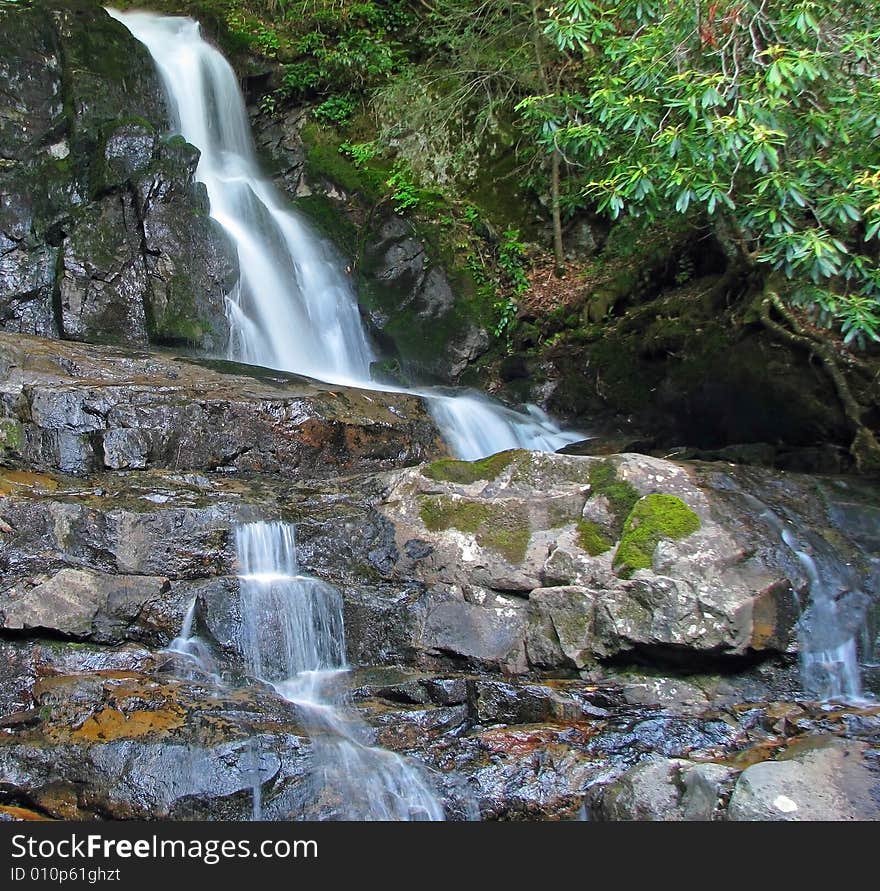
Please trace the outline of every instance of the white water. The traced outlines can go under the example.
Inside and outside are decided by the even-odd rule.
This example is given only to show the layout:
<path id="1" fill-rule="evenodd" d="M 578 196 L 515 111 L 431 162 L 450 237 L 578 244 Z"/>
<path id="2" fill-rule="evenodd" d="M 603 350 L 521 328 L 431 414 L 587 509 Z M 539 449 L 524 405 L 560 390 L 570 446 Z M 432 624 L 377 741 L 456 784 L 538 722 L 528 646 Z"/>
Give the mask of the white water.
<path id="1" fill-rule="evenodd" d="M 862 686 L 858 658 L 855 630 L 852 626 L 852 617 L 845 598 L 838 600 L 832 587 L 822 579 L 813 556 L 798 543 L 790 529 L 782 531 L 782 539 L 791 549 L 806 573 L 810 586 L 810 603 L 801 618 L 798 629 L 802 676 L 807 689 L 819 694 L 822 699 L 852 702 L 862 700 Z"/>
<path id="2" fill-rule="evenodd" d="M 235 74 L 225 58 L 201 37 L 198 23 L 190 18 L 160 16 L 152 13 L 107 11 L 149 49 L 168 95 L 178 132 L 202 152 L 195 177 L 207 187 L 211 216 L 221 225 L 237 249 L 241 281 L 227 302 L 231 331 L 230 357 L 243 362 L 294 372 L 330 382 L 385 390 L 370 380 L 369 366 L 374 357 L 361 322 L 352 285 L 335 256 L 286 203 L 259 168 L 254 152 L 248 119 Z M 584 438 L 582 434 L 563 431 L 534 406 L 523 415 L 475 394 L 453 397 L 419 389 L 449 446 L 458 457 L 471 460 L 513 447 L 551 451 Z"/>
<path id="3" fill-rule="evenodd" d="M 799 616 L 797 627 L 799 655 L 802 681 L 806 690 L 826 701 L 860 702 L 864 700 L 858 654 L 857 637 L 863 625 L 866 596 L 854 584 L 851 572 L 836 571 L 843 566 L 834 553 L 826 555 L 821 570 L 810 546 L 802 542 L 789 525 L 763 502 L 751 495 L 745 497 L 777 532 L 784 543 L 792 552 L 806 575 L 809 591 L 807 606 Z"/>
<path id="4" fill-rule="evenodd" d="M 418 766 L 391 752 L 369 744 L 369 730 L 354 714 L 339 708 L 328 692 L 334 678 L 346 670 L 342 598 L 337 588 L 298 572 L 293 527 L 281 522 L 244 524 L 236 529 L 236 546 L 240 568 L 241 608 L 244 626 L 240 645 L 247 667 L 256 676 L 274 685 L 281 695 L 298 706 L 310 730 L 313 749 L 313 806 L 321 815 L 344 820 L 443 820 L 443 809 Z"/>
<path id="5" fill-rule="evenodd" d="M 167 647 L 169 651 L 183 656 L 192 662 L 202 671 L 212 675 L 216 669 L 215 663 L 209 645 L 195 633 L 195 620 L 197 605 L 197 601 L 194 597 L 188 608 L 183 620 L 180 634 L 171 641 Z"/>

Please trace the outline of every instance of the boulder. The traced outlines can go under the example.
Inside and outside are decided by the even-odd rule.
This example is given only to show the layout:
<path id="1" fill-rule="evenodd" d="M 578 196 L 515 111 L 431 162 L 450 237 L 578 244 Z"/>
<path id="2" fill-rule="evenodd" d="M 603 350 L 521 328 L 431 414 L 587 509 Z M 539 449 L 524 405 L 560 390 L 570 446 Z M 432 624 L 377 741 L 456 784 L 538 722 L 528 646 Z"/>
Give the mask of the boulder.
<path id="1" fill-rule="evenodd" d="M 603 791 L 597 813 L 605 820 L 616 821 L 708 821 L 721 819 L 722 810 L 721 806 L 738 771 L 718 764 L 708 763 L 697 764 L 683 759 L 671 759 L 654 756 L 648 758 L 629 770 Z"/>
<path id="2" fill-rule="evenodd" d="M 875 767 L 871 769 L 870 763 L 876 756 L 865 743 L 820 737 L 807 740 L 805 744 L 793 746 L 784 753 L 783 760 L 766 761 L 747 768 L 740 776 L 733 791 L 728 812 L 728 819 L 736 821 L 844 821 L 880 819 L 880 805 L 877 800 L 880 787 Z"/>
<path id="3" fill-rule="evenodd" d="M 739 534 L 736 522 L 720 522 L 718 498 L 687 467 L 642 455 L 621 455 L 603 459 L 512 450 L 474 463 L 443 459 L 426 466 L 396 472 L 379 510 L 394 525 L 398 554 L 393 575 L 421 581 L 434 592 L 462 591 L 458 603 L 444 602 L 426 624 L 420 647 L 471 658 L 508 659 L 508 670 L 518 663 L 511 655 L 524 647 L 528 665 L 544 670 L 583 670 L 597 661 L 632 654 L 695 664 L 787 650 L 796 614 L 788 576 L 771 558 L 775 550 L 757 556 L 749 534 Z M 507 613 L 503 643 L 507 656 L 484 644 L 497 642 L 498 597 Z"/>

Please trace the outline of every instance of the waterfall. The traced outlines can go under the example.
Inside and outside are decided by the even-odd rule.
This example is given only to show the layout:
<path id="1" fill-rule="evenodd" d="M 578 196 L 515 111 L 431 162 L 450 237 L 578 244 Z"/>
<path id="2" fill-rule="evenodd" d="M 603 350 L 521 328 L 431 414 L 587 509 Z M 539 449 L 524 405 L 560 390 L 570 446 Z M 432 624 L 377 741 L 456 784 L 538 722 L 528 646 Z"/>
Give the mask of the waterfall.
<path id="1" fill-rule="evenodd" d="M 231 332 L 230 359 L 302 374 L 327 382 L 386 390 L 370 380 L 369 365 L 374 357 L 361 321 L 354 289 L 337 258 L 288 205 L 258 167 L 247 116 L 235 73 L 222 54 L 202 38 L 198 23 L 190 18 L 108 10 L 121 23 L 150 51 L 167 94 L 177 131 L 201 152 L 195 178 L 207 188 L 211 216 L 224 229 L 238 252 L 240 280 L 227 302 Z M 534 406 L 522 415 L 484 397 L 436 395 L 431 390 L 414 390 L 423 397 L 453 453 L 469 461 L 513 446 L 551 451 L 584 438 L 582 434 L 563 431 Z"/>
<path id="2" fill-rule="evenodd" d="M 443 810 L 420 769 L 406 759 L 369 743 L 369 729 L 352 714 L 339 707 L 330 692 L 336 677 L 346 670 L 342 594 L 334 587 L 298 571 L 293 528 L 289 524 L 257 522 L 238 526 L 235 537 L 238 558 L 243 628 L 239 645 L 251 674 L 273 685 L 280 694 L 297 705 L 311 735 L 314 764 L 312 800 L 333 818 L 351 820 L 443 820 Z"/>
<path id="3" fill-rule="evenodd" d="M 807 575 L 810 587 L 810 602 L 800 620 L 798 630 L 802 675 L 806 688 L 819 694 L 821 698 L 829 700 L 859 701 L 863 697 L 856 642 L 856 633 L 860 622 L 853 622 L 852 599 L 862 599 L 844 596 L 838 599 L 831 584 L 822 578 L 814 558 L 797 540 L 790 529 L 784 529 L 781 537 L 794 554 Z"/>
<path id="4" fill-rule="evenodd" d="M 857 638 L 863 628 L 868 597 L 861 590 L 851 568 L 844 565 L 832 548 L 822 539 L 814 537 L 812 545 L 803 543 L 790 526 L 768 506 L 754 496 L 743 492 L 746 500 L 777 533 L 782 541 L 790 550 L 805 573 L 809 588 L 808 602 L 802 613 L 797 603 L 799 615 L 797 628 L 801 675 L 805 689 L 824 700 L 859 702 L 864 700 L 858 654 Z"/>
<path id="5" fill-rule="evenodd" d="M 193 598 L 184 616 L 181 628 L 180 634 L 171 641 L 167 647 L 168 651 L 184 656 L 200 670 L 207 674 L 215 674 L 216 668 L 210 647 L 195 631 L 195 623 L 197 604 L 197 599 Z"/>

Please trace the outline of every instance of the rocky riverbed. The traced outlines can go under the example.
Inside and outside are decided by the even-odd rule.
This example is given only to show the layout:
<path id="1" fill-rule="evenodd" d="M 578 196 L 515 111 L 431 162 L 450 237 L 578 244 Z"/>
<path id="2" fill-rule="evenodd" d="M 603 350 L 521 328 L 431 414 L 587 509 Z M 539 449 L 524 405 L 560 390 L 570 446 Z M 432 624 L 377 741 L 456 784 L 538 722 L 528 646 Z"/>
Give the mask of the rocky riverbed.
<path id="1" fill-rule="evenodd" d="M 876 819 L 880 712 L 875 702 L 823 703 L 802 686 L 797 653 L 801 610 L 809 610 L 810 580 L 780 533 L 779 522 L 805 541 L 826 575 L 836 565 L 840 598 L 864 594 L 860 622 L 873 629 L 880 529 L 877 485 L 852 479 L 811 477 L 718 464 L 677 463 L 631 453 L 597 458 L 514 451 L 473 463 L 447 459 L 419 399 L 324 386 L 308 380 L 158 354 L 2 335 L 4 466 L 0 471 L 1 808 L 10 818 L 247 818 L 258 786 L 264 818 L 295 819 L 333 815 L 332 800 L 316 811 L 311 793 L 313 745 L 296 706 L 247 675 L 235 645 L 242 620 L 233 532 L 243 522 L 281 519 L 296 525 L 301 569 L 338 587 L 343 594 L 350 672 L 340 676 L 338 695 L 362 717 L 376 742 L 425 764 L 450 819 Z M 213 672 L 167 650 L 193 602 L 196 628 L 210 649 Z"/>

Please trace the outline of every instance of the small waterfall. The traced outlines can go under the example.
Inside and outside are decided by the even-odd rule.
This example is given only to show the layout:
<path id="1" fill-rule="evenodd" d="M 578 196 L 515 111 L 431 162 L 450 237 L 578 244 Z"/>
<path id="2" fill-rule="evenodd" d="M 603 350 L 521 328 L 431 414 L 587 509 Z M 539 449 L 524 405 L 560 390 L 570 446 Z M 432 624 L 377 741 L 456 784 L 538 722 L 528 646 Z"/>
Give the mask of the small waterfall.
<path id="1" fill-rule="evenodd" d="M 803 543 L 787 523 L 758 498 L 744 493 L 747 501 L 778 533 L 782 541 L 791 551 L 806 575 L 809 587 L 807 607 L 800 613 L 797 627 L 801 674 L 805 689 L 822 699 L 855 702 L 864 700 L 856 639 L 862 632 L 868 599 L 858 587 L 858 581 L 827 544 L 817 538 L 813 547 Z M 822 566 L 816 561 L 820 554 Z"/>
<path id="2" fill-rule="evenodd" d="M 188 18 L 107 9 L 150 51 L 168 96 L 178 132 L 202 152 L 195 177 L 207 187 L 211 215 L 225 231 L 237 249 L 241 280 L 227 302 L 231 331 L 230 359 L 306 375 L 327 382 L 379 389 L 370 379 L 369 366 L 374 357 L 362 324 L 353 287 L 338 258 L 293 211 L 260 170 L 253 147 L 248 118 L 235 73 L 220 52 L 202 38 L 198 22 Z M 411 391 L 423 396 L 448 445 L 458 457 L 473 460 L 514 446 L 551 451 L 585 436 L 564 432 L 536 407 L 519 414 L 484 397 L 435 395 L 428 391 Z"/>
<path id="3" fill-rule="evenodd" d="M 822 699 L 831 700 L 858 701 L 863 697 L 856 642 L 856 632 L 848 596 L 837 599 L 831 585 L 821 577 L 813 556 L 799 544 L 789 528 L 782 531 L 782 539 L 793 552 L 806 573 L 810 587 L 810 601 L 799 622 L 798 631 L 802 673 L 806 688 L 819 694 Z"/>
<path id="4" fill-rule="evenodd" d="M 197 599 L 194 598 L 185 613 L 181 628 L 180 634 L 169 643 L 167 650 L 185 657 L 206 674 L 213 674 L 217 671 L 211 650 L 207 643 L 195 633 L 195 625 L 197 605 Z"/>
<path id="5" fill-rule="evenodd" d="M 326 671 L 344 667 L 345 645 L 341 596 L 335 588 L 315 578 L 300 575 L 297 568 L 293 526 L 276 522 L 243 525 L 236 530 L 236 548 L 242 572 L 239 577 L 244 631 L 243 651 L 248 669 L 255 676 L 273 682 L 282 682 L 306 672 Z"/>
<path id="6" fill-rule="evenodd" d="M 328 690 L 337 676 L 346 670 L 342 598 L 337 588 L 298 572 L 293 526 L 278 522 L 245 524 L 236 529 L 236 545 L 240 569 L 241 608 L 244 626 L 240 645 L 247 665 L 255 676 L 274 685 L 281 695 L 298 706 L 310 730 L 314 755 L 314 806 L 320 815 L 349 820 L 443 820 L 443 810 L 420 770 L 401 756 L 369 744 L 369 729 L 352 714 L 340 708 Z"/>
<path id="7" fill-rule="evenodd" d="M 585 439 L 582 434 L 561 430 L 538 406 L 528 405 L 524 413 L 516 412 L 491 401 L 484 395 L 474 392 L 452 395 L 424 394 L 431 414 L 450 448 L 457 457 L 464 460 L 475 460 L 500 451 L 517 448 L 544 451 L 555 451 L 565 445 Z"/>

